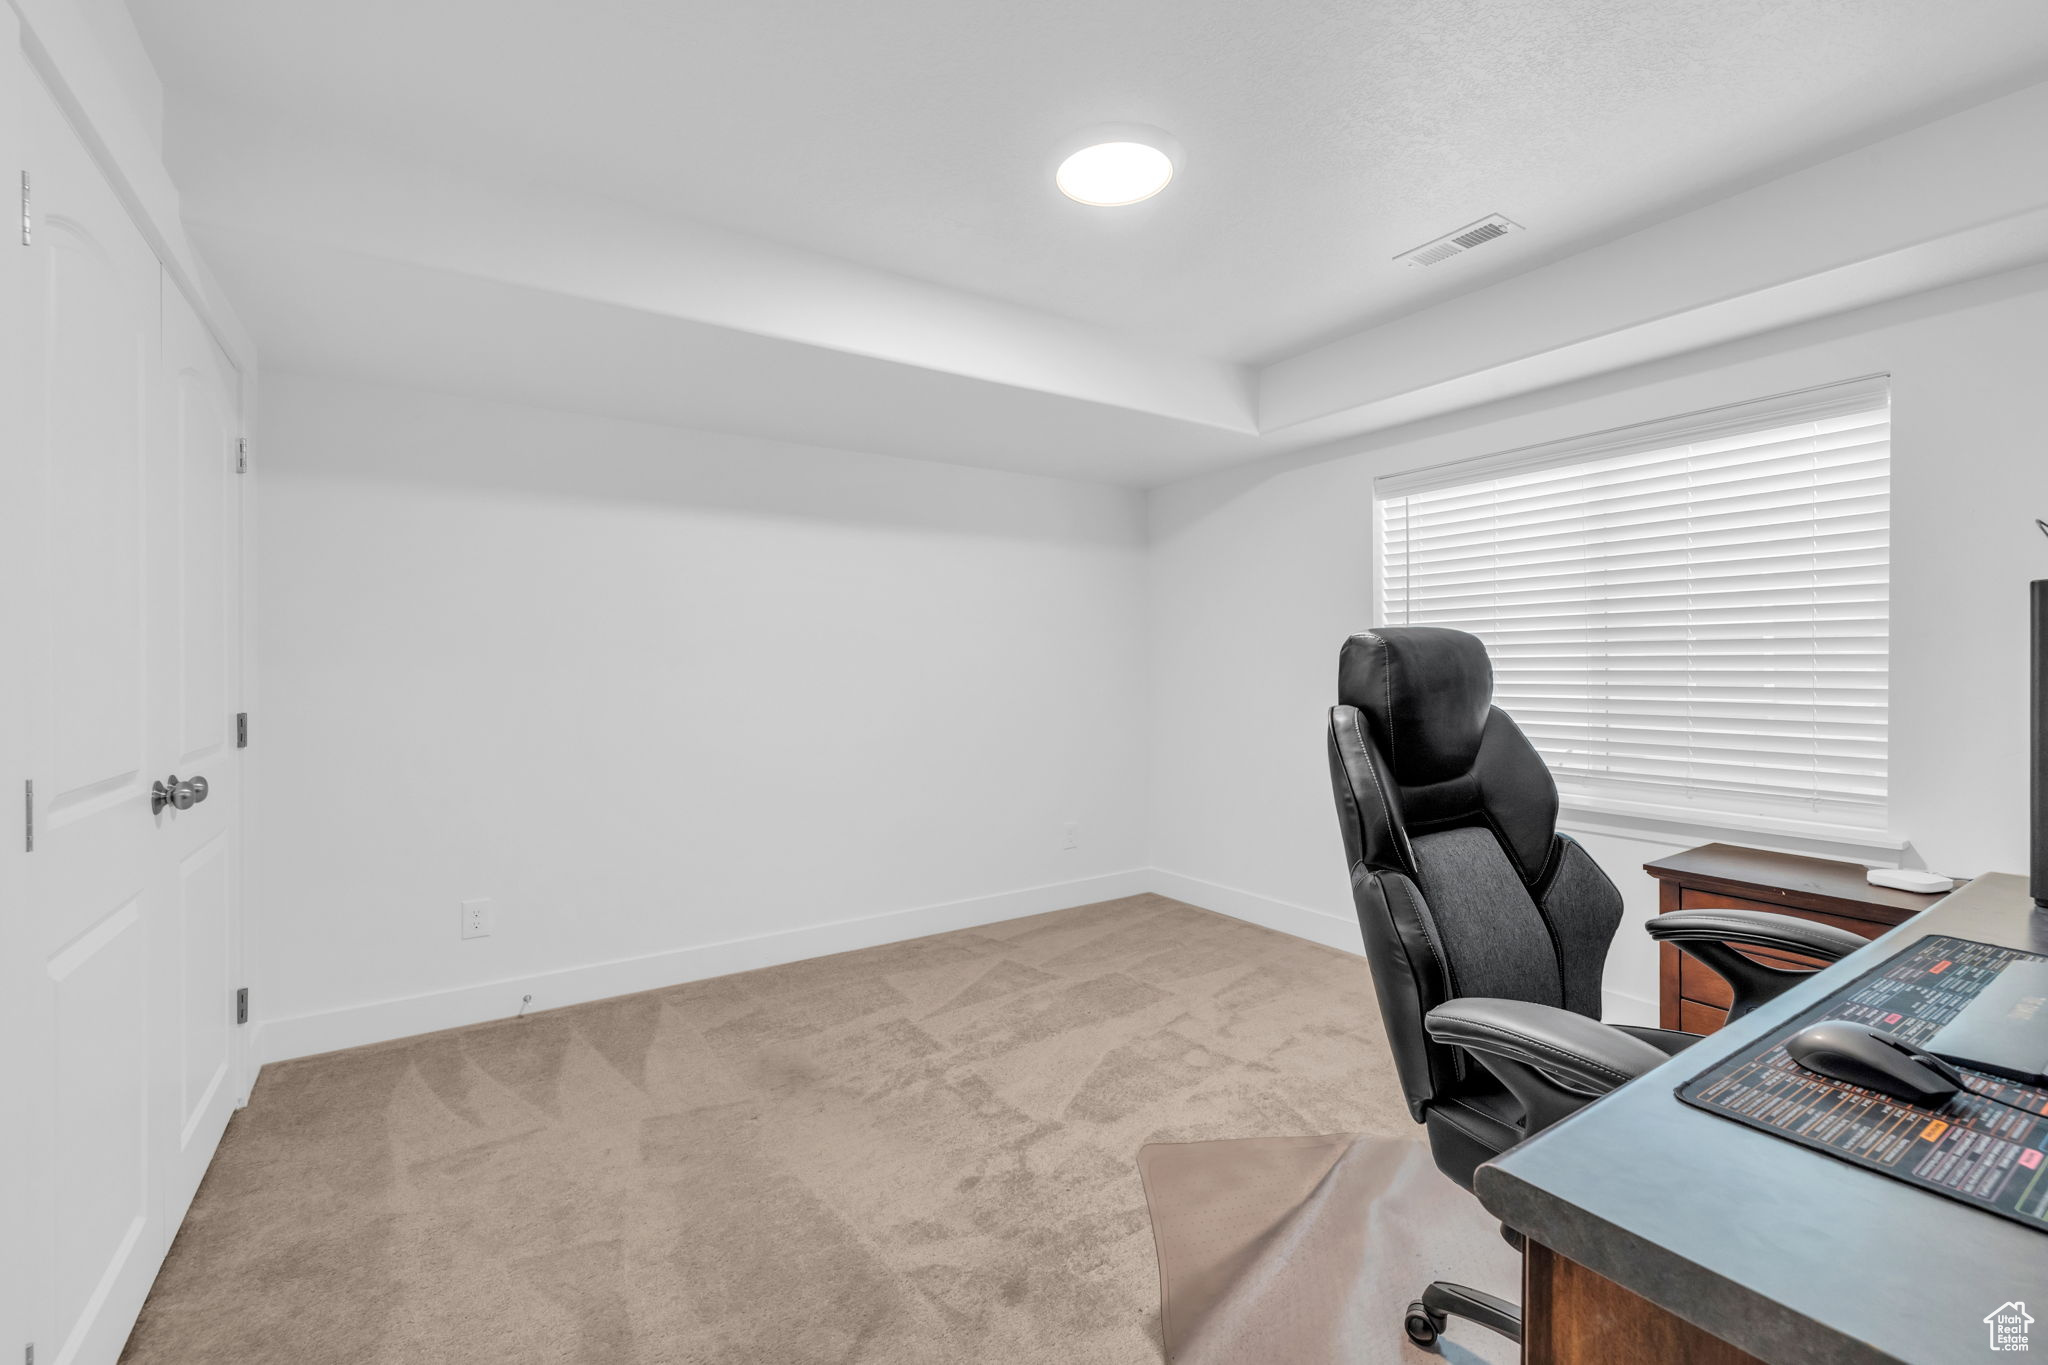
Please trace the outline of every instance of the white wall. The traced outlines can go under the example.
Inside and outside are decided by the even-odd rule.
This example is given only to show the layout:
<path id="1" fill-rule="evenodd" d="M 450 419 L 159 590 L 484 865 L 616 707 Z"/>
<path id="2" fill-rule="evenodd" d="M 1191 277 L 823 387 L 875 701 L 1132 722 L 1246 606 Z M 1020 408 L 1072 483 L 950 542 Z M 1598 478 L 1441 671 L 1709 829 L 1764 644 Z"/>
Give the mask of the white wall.
<path id="1" fill-rule="evenodd" d="M 1151 494 L 1152 691 L 1151 847 L 1162 890 L 1355 950 L 1359 943 L 1327 780 L 1323 733 L 1340 641 L 1373 621 L 1372 489 L 1374 476 L 1596 431 L 1881 371 L 1894 376 L 1892 830 L 1913 841 L 1904 861 L 1961 875 L 2026 866 L 2025 582 L 2048 575 L 2048 547 L 2030 519 L 2048 515 L 2048 442 L 2039 413 L 2048 335 L 2048 268 L 2019 271 L 1434 420 L 1310 455 L 1276 460 L 1162 488 Z M 1792 848 L 1786 841 L 1721 831 L 1607 823 L 1573 822 L 1631 902 L 1609 969 L 1610 1008 L 1624 1018 L 1653 1018 L 1655 953 L 1633 924 L 1654 911 L 1653 886 L 1641 862 L 1712 838 Z M 1829 850 L 1813 844 L 1803 850 L 1878 862 L 1881 850 Z"/>
<path id="2" fill-rule="evenodd" d="M 1126 490 L 773 443 L 292 376 L 268 379 L 259 460 L 265 506 L 256 557 L 264 696 L 251 741 L 264 792 L 251 919 L 266 1056 L 276 1058 L 515 1012 L 530 991 L 535 1009 L 1135 891 L 1143 858 L 1144 557 L 1141 496 Z M 458 901 L 495 898 L 495 935 L 461 941 Z M 1080 848 L 1062 849 L 1066 822 L 1079 822 Z"/>
<path id="3" fill-rule="evenodd" d="M 2048 513 L 2048 458 L 2030 400 L 2048 321 L 2048 270 L 2037 267 L 1153 492 L 1148 555 L 1137 496 L 1104 488 L 286 376 L 269 385 L 260 460 L 266 506 L 255 563 L 265 694 L 253 749 L 264 791 L 251 931 L 268 1057 L 507 1014 L 531 991 L 537 1008 L 1152 887 L 1344 947 L 1357 946 L 1321 747 L 1337 642 L 1371 621 L 1373 476 L 1876 372 L 1893 374 L 1895 411 L 1893 830 L 1913 841 L 1904 861 L 1962 874 L 2021 867 L 2025 849 L 2023 582 L 2048 570 L 2031 516 Z M 1641 862 L 1713 838 L 1799 849 L 1786 839 L 1578 818 L 1570 823 L 1623 886 L 1635 922 L 1655 907 Z M 1646 937 L 1625 925 L 1610 966 L 1610 1010 L 1623 1019 L 1652 1016 L 1656 960 Z M 457 938 L 457 902 L 495 897 L 500 927 L 489 940 Z M 1081 822 L 1082 848 L 1060 849 L 1066 821 Z M 1880 862 L 1884 850 L 1804 849 Z"/>

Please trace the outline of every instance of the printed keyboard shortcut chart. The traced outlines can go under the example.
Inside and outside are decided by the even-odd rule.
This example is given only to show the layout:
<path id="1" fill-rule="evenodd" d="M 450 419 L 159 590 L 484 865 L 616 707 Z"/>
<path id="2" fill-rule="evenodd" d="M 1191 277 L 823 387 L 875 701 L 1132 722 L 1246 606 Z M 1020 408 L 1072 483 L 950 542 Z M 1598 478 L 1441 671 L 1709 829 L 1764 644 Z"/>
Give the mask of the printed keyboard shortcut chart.
<path id="1" fill-rule="evenodd" d="M 1783 1043 L 1804 1027 L 1833 1018 L 1868 1024 L 1922 1045 L 1991 982 L 2008 962 L 2043 960 L 2040 955 L 1939 935 L 1915 942 L 1829 999 L 1677 1089 L 1687 1103 L 2048 1232 L 2048 1090 L 1966 1070 L 1970 1089 L 1932 1110 L 1817 1076 L 1790 1060 Z"/>

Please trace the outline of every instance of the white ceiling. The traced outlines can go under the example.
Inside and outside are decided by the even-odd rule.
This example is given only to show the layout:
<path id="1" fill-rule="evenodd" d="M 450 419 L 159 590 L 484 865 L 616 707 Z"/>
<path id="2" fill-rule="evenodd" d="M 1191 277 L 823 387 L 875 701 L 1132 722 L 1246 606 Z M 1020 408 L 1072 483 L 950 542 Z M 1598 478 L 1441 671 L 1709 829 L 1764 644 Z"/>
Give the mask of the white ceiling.
<path id="1" fill-rule="evenodd" d="M 2048 22 L 2042 0 L 1268 0 L 863 1 L 493 0 L 127 0 L 166 90 L 168 159 L 195 237 L 255 334 L 266 363 L 828 445 L 1122 482 L 1152 483 L 1570 378 L 1573 366 L 1622 363 L 2048 255 Z M 1111 211 L 1070 204 L 1051 188 L 1053 151 L 1080 128 L 1131 121 L 1167 129 L 1187 150 L 1183 171 L 1156 201 Z M 1394 255 L 1493 211 L 1528 230 L 1426 271 L 1395 264 Z M 1681 311 L 1711 308 L 1705 325 L 1670 326 Z"/>
<path id="2" fill-rule="evenodd" d="M 336 129 L 558 194 L 594 193 L 1131 333 L 1198 354 L 1257 363 L 1564 253 L 1733 185 L 1940 110 L 2048 63 L 2048 5 L 2031 0 L 1391 0 L 1099 0 L 678 3 L 671 0 L 371 0 L 319 5 L 260 0 L 130 0 L 174 101 L 202 101 Z M 1118 212 L 1075 207 L 1050 190 L 1049 151 L 1076 128 L 1129 120 L 1166 128 L 1187 148 L 1187 168 L 1158 201 Z M 1394 254 L 1496 210 L 1530 229 L 1480 255 L 1425 272 L 1392 263 Z"/>

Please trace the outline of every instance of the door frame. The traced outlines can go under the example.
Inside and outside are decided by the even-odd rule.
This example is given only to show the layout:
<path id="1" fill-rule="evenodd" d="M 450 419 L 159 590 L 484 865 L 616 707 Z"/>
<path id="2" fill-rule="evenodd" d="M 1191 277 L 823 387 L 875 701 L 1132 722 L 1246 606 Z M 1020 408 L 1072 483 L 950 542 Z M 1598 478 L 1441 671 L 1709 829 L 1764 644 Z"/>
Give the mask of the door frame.
<path id="1" fill-rule="evenodd" d="M 0 965 L 28 959 L 25 906 L 29 866 L 23 805 L 28 772 L 27 658 L 18 644 L 29 636 L 30 542 L 26 493 L 27 443 L 23 423 L 24 339 L 20 327 L 0 327 L 0 639 L 17 647 L 0 649 L 0 809 L 8 812 L 0 821 Z M 0 241 L 0 317 L 21 318 L 25 272 L 18 245 L 20 214 L 12 199 L 25 156 L 23 102 L 31 76 L 23 56 L 21 28 L 14 10 L 0 5 L 0 91 L 0 161 L 10 185 L 7 240 Z M 30 1338 L 28 1288 L 32 1279 L 25 1238 L 0 1237 L 0 1359 L 17 1352 Z M 26 1125 L 0 1123 L 0 1227 L 24 1227 L 28 1209 Z M 29 1020 L 23 991 L 0 989 L 0 1038 L 25 1036 Z M 26 1096 L 31 1081 L 19 1050 L 0 1049 L 0 1094 Z"/>
<path id="2" fill-rule="evenodd" d="M 254 455 L 254 413 L 257 384 L 256 372 L 248 362 L 223 344 L 223 350 L 239 375 L 236 405 L 244 463 L 234 482 L 237 554 L 235 682 L 240 711 L 250 716 L 249 749 L 239 756 L 240 825 L 235 835 L 233 895 L 237 957 L 241 984 L 252 991 L 249 1023 L 235 1031 L 232 1083 L 237 1111 L 248 1104 L 262 1061 L 260 1046 L 264 992 L 256 990 L 258 938 L 251 930 L 250 891 L 259 885 L 255 849 L 258 844 L 260 766 L 251 756 L 260 741 L 257 670 L 255 666 L 256 570 L 255 557 L 258 465 Z M 185 295 L 217 341 L 221 340 L 200 303 Z M 186 292 L 166 272 L 164 287 Z"/>

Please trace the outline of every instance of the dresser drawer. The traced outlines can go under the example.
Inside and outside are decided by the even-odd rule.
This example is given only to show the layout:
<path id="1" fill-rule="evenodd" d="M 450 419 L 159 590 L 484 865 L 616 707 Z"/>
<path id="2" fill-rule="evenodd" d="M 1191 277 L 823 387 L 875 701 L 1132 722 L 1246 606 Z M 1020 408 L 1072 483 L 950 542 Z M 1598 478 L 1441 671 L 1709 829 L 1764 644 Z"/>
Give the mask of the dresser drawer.
<path id="1" fill-rule="evenodd" d="M 1847 930 L 1867 939 L 1875 938 L 1892 926 L 1887 924 L 1820 911 L 1799 908 L 1683 887 L 1680 893 L 1680 908 L 1687 910 L 1707 910 L 1722 909 L 1773 913 L 1828 924 Z"/>
<path id="2" fill-rule="evenodd" d="M 1678 950 L 1679 994 L 1682 998 L 1726 1012 L 1732 1003 L 1732 990 L 1721 976 L 1688 954 Z M 1763 949 L 1743 949 L 1744 955 L 1768 966 L 1788 970 L 1815 971 L 1826 964 L 1821 961 Z"/>
<path id="3" fill-rule="evenodd" d="M 1692 1000 L 1679 1000 L 1676 1026 L 1680 1031 L 1704 1035 L 1712 1033 L 1725 1025 L 1727 1014 L 1725 1009 L 1717 1008 Z"/>

